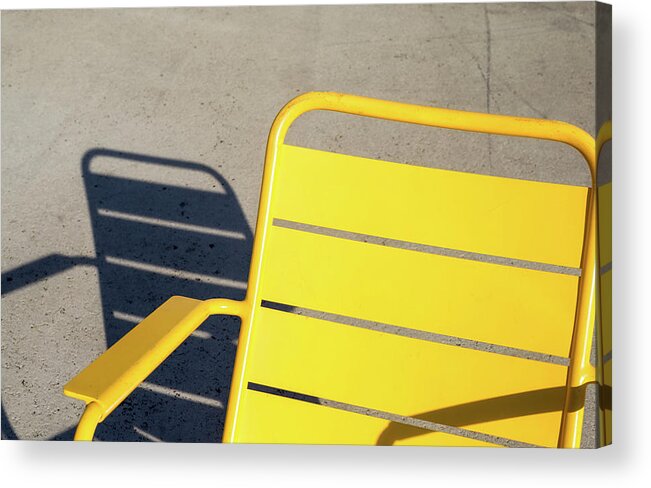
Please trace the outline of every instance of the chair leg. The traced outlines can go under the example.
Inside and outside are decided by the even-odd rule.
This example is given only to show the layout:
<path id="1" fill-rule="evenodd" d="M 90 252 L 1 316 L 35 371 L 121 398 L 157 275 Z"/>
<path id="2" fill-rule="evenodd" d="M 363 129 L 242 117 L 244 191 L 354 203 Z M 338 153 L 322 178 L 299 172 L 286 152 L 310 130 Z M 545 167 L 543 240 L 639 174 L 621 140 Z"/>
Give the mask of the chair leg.
<path id="1" fill-rule="evenodd" d="M 74 438 L 75 441 L 92 441 L 97 426 L 101 417 L 102 410 L 99 404 L 95 402 L 91 402 L 86 407 L 82 415 L 75 433 Z"/>

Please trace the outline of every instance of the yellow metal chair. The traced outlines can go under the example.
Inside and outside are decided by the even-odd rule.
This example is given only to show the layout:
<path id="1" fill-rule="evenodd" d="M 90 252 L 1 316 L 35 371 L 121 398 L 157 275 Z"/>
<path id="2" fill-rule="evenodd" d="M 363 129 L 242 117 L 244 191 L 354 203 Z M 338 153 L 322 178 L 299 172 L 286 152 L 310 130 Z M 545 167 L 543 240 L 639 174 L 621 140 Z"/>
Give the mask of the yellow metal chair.
<path id="1" fill-rule="evenodd" d="M 276 118 L 269 136 L 247 295 L 243 302 L 219 298 L 203 301 L 176 296 L 168 300 L 65 386 L 65 394 L 88 403 L 74 439 L 91 440 L 96 427 L 170 354 L 211 314 L 240 316 L 242 323 L 223 437 L 223 442 L 260 443 L 382 444 L 484 446 L 500 444 L 507 439 L 538 446 L 580 447 L 586 388 L 591 383 L 602 384 L 601 358 L 596 366 L 589 362 L 599 305 L 599 254 L 597 239 L 597 193 L 588 188 L 455 172 L 367 159 L 291 146 L 283 143 L 289 126 L 302 114 L 315 110 L 327 110 L 436 127 L 549 140 L 574 146 L 587 161 L 596 188 L 596 141 L 583 130 L 562 122 L 448 110 L 332 93 L 307 93 L 289 102 Z M 396 247 L 390 243 L 404 242 L 550 265 L 552 270 L 543 271 Z M 428 340 L 432 333 L 501 346 L 498 353 Z M 389 246 L 350 238 L 376 235 L 388 241 Z M 292 312 L 293 307 L 327 314 L 320 317 Z M 381 332 L 365 326 L 368 321 L 387 325 Z M 553 271 L 569 268 L 580 269 L 580 275 Z M 597 326 L 598 359 L 601 355 L 601 332 Z M 452 427 L 445 432 L 434 430 L 440 423 Z M 328 320 L 333 316 L 344 317 L 343 323 Z M 517 351 L 532 351 L 530 359 Z M 416 339 L 407 332 L 422 331 Z M 602 441 L 604 415 L 600 415 Z"/>
<path id="2" fill-rule="evenodd" d="M 600 294 L 597 306 L 600 312 L 602 339 L 602 354 L 603 381 L 600 407 L 604 416 L 605 429 L 603 441 L 607 444 L 612 443 L 612 183 L 609 178 L 604 178 L 605 181 L 598 181 L 598 230 L 600 277 Z M 598 163 L 603 156 L 602 148 L 611 141 L 612 133 L 612 123 L 608 121 L 601 126 L 596 139 L 596 155 Z M 598 167 L 605 169 L 606 164 L 602 164 Z"/>

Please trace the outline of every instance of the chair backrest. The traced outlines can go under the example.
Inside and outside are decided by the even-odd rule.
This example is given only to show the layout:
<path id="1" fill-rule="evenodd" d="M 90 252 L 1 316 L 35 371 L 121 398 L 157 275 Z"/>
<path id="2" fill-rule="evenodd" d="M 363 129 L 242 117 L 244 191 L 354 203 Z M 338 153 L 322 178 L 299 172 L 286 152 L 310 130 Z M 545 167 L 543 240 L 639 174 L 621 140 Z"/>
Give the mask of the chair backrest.
<path id="1" fill-rule="evenodd" d="M 224 442 L 249 442 L 383 444 L 577 446 L 580 441 L 585 386 L 597 378 L 589 357 L 594 321 L 594 272 L 598 263 L 593 221 L 594 197 L 590 188 L 528 181 L 412 166 L 285 145 L 286 130 L 297 117 L 310 110 L 329 110 L 445 128 L 552 140 L 572 145 L 584 155 L 594 176 L 594 140 L 582 130 L 565 123 L 431 108 L 330 93 L 310 93 L 291 101 L 277 117 L 269 138 L 247 297 L 251 312 L 243 321 L 225 428 Z"/>

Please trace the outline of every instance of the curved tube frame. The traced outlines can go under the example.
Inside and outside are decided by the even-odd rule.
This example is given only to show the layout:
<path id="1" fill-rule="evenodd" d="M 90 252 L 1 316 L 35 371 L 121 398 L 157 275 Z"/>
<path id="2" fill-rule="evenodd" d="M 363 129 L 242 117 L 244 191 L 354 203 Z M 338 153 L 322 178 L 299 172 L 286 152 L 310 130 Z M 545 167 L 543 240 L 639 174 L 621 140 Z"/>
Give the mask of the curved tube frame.
<path id="1" fill-rule="evenodd" d="M 96 428 L 103 414 L 103 410 L 100 404 L 96 402 L 91 402 L 87 404 L 81 417 L 74 435 L 74 441 L 92 441 L 93 439 Z"/>

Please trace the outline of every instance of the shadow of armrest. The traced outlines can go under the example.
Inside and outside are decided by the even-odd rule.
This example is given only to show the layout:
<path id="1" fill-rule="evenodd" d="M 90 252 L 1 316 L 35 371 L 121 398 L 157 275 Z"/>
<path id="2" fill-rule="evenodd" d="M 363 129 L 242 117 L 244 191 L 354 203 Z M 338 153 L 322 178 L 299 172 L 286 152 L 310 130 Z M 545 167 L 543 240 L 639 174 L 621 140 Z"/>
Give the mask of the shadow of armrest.
<path id="1" fill-rule="evenodd" d="M 93 266 L 97 265 L 97 259 L 83 256 L 68 256 L 60 254 L 52 254 L 26 264 L 2 273 L 2 294 L 3 296 L 33 283 L 65 271 L 71 268 L 82 265 Z"/>
<path id="2" fill-rule="evenodd" d="M 164 303 L 68 383 L 64 386 L 64 395 L 85 401 L 87 406 L 75 434 L 75 440 L 92 440 L 97 424 L 102 421 L 197 328 L 211 315 L 218 314 L 242 317 L 245 303 L 226 299 L 213 299 L 204 301 L 178 296 L 174 296 Z"/>

